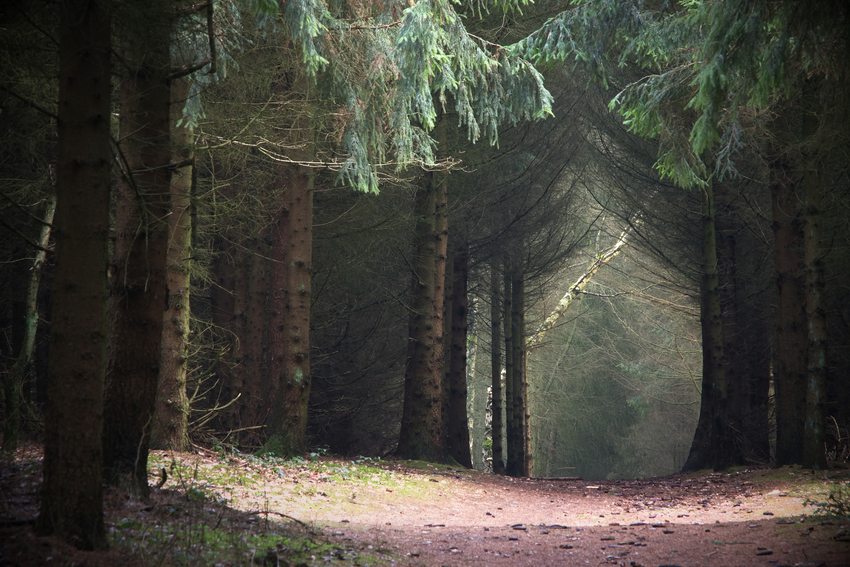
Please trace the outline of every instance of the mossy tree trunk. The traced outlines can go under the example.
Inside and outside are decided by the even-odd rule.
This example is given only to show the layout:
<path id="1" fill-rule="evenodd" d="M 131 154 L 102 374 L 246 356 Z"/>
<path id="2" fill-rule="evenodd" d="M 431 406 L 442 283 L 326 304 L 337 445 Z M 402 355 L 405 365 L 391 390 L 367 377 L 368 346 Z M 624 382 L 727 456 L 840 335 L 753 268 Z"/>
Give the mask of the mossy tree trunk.
<path id="1" fill-rule="evenodd" d="M 164 319 L 161 347 L 160 377 L 156 400 L 155 418 L 153 422 L 151 444 L 152 448 L 185 451 L 189 448 L 188 424 L 189 404 L 186 388 L 189 347 L 190 321 L 190 265 L 193 255 L 191 238 L 192 232 L 192 194 L 194 167 L 193 129 L 185 124 L 178 126 L 184 105 L 189 94 L 190 81 L 185 77 L 172 82 L 171 128 L 172 162 L 180 165 L 173 172 L 171 180 L 171 213 L 168 218 L 169 237 L 167 263 L 167 303 Z"/>

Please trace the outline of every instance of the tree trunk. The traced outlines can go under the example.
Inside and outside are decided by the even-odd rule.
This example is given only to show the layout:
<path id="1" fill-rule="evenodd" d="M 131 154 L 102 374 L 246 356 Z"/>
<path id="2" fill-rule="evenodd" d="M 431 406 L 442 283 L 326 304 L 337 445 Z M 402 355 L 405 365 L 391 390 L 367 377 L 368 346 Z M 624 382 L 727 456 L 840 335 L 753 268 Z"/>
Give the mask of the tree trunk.
<path id="1" fill-rule="evenodd" d="M 309 400 L 311 387 L 310 356 L 310 316 L 311 296 L 313 199 L 314 176 L 311 168 L 299 167 L 292 172 L 286 194 L 287 219 L 286 224 L 286 281 L 283 323 L 284 328 L 280 378 L 276 400 L 269 425 L 269 438 L 265 445 L 267 449 L 279 455 L 301 453 L 305 448 Z"/>
<path id="2" fill-rule="evenodd" d="M 397 453 L 404 458 L 441 462 L 444 458 L 442 438 L 442 402 L 441 398 L 443 362 L 439 345 L 442 339 L 442 289 L 437 287 L 437 204 L 440 199 L 441 185 L 440 174 L 428 171 L 425 175 L 425 184 L 417 190 L 415 198 L 415 215 L 417 220 L 414 234 L 413 249 L 413 273 L 408 353 L 405 375 L 404 401 L 401 428 Z"/>
<path id="3" fill-rule="evenodd" d="M 514 372 L 514 356 L 516 352 L 513 346 L 513 336 L 514 326 L 512 322 L 513 311 L 512 306 L 513 295 L 512 290 L 512 281 L 509 268 L 506 263 L 505 271 L 503 275 L 504 281 L 503 296 L 504 300 L 503 309 L 504 350 L 505 354 L 504 377 L 505 421 L 505 474 L 512 476 L 517 476 L 518 465 L 516 461 L 518 456 L 517 439 L 515 424 L 516 419 L 514 401 L 515 395 L 514 391 L 515 385 L 513 380 Z"/>
<path id="4" fill-rule="evenodd" d="M 724 408 L 714 408 L 724 413 L 730 435 L 723 448 L 724 458 L 728 465 L 741 465 L 747 462 L 745 455 L 748 432 L 744 430 L 744 417 L 749 411 L 749 377 L 746 373 L 745 340 L 741 333 L 741 315 L 740 295 L 738 291 L 737 240 L 738 227 L 734 204 L 734 190 L 728 183 L 716 183 L 713 188 L 716 196 L 715 217 L 715 239 L 718 281 L 718 297 L 722 316 L 721 327 L 724 366 L 723 371 L 727 388 L 727 402 Z"/>
<path id="5" fill-rule="evenodd" d="M 803 454 L 803 467 L 821 470 L 826 469 L 826 422 L 827 374 L 826 355 L 827 332 L 826 325 L 826 308 L 824 304 L 824 252 L 822 242 L 821 213 L 822 192 L 821 163 L 811 141 L 817 134 L 819 123 L 819 86 L 816 80 L 806 80 L 803 87 L 803 136 L 810 146 L 804 151 L 803 158 L 804 175 L 803 180 L 804 203 L 803 230 L 804 281 L 808 348 L 806 403 Z"/>
<path id="6" fill-rule="evenodd" d="M 24 331 L 16 361 L 4 378 L 4 386 L 6 409 L 6 418 L 3 438 L 2 451 L 10 455 L 14 454 L 17 449 L 21 417 L 20 410 L 24 378 L 33 353 L 38 322 L 38 307 L 37 302 L 43 264 L 46 258 L 45 250 L 49 244 L 50 230 L 56 207 L 56 197 L 51 195 L 46 204 L 41 231 L 37 243 L 43 250 L 36 250 L 36 256 L 29 274 L 29 283 L 24 308 Z"/>
<path id="7" fill-rule="evenodd" d="M 701 403 L 699 420 L 688 458 L 683 467 L 684 471 L 697 470 L 705 468 L 725 469 L 726 449 L 723 444 L 728 438 L 728 393 L 725 375 L 722 316 L 720 304 L 714 208 L 714 195 L 710 182 L 704 189 L 702 210 L 703 272 L 701 279 L 701 312 L 703 371 Z"/>
<path id="8" fill-rule="evenodd" d="M 467 370 L 468 292 L 467 288 L 468 276 L 468 253 L 460 252 L 454 256 L 451 301 L 451 330 L 448 405 L 449 412 L 445 417 L 448 427 L 447 450 L 450 456 L 460 464 L 468 468 L 472 468 L 467 410 Z"/>
<path id="9" fill-rule="evenodd" d="M 770 184 L 771 188 L 777 292 L 776 347 L 774 375 L 774 390 L 776 409 L 776 465 L 802 464 L 803 460 L 803 435 L 805 415 L 807 347 L 805 315 L 805 304 L 802 281 L 802 216 L 801 202 L 796 193 L 797 183 L 796 167 L 791 158 L 781 150 L 773 149 L 770 161 Z M 784 121 L 775 128 L 782 133 L 788 130 L 781 112 L 776 120 Z"/>
<path id="10" fill-rule="evenodd" d="M 445 172 L 429 171 L 424 174 L 424 185 L 418 189 L 415 198 L 415 215 L 417 220 L 413 240 L 413 273 L 408 352 L 405 374 L 405 385 L 402 420 L 397 453 L 404 458 L 443 462 L 446 456 L 443 440 L 443 385 L 444 377 L 443 332 L 443 317 L 448 231 L 448 181 Z M 433 137 L 439 141 L 443 152 L 446 144 L 445 118 L 440 115 L 433 132 Z"/>
<path id="11" fill-rule="evenodd" d="M 104 468 L 107 482 L 142 498 L 148 497 L 147 461 L 160 365 L 160 347 L 167 294 L 166 278 L 168 242 L 167 218 L 170 212 L 171 149 L 169 119 L 170 90 L 167 77 L 170 67 L 170 27 L 165 20 L 172 9 L 170 4 L 160 1 L 144 7 L 138 19 L 125 25 L 124 61 L 130 66 L 121 82 L 119 130 L 119 160 L 123 175 L 117 191 L 115 235 L 111 273 L 110 315 L 112 319 L 104 417 Z"/>
<path id="12" fill-rule="evenodd" d="M 266 424 L 272 402 L 264 397 L 264 385 L 268 376 L 265 367 L 265 349 L 269 283 L 268 247 L 265 238 L 265 230 L 258 235 L 247 240 L 245 246 L 247 254 L 242 265 L 248 266 L 247 280 L 239 282 L 240 296 L 245 300 L 239 302 L 241 309 L 236 313 L 243 318 L 244 323 L 239 365 L 236 382 L 240 397 L 239 427 L 244 429 L 241 436 L 241 445 L 250 448 L 256 448 L 262 445 L 267 437 L 260 428 Z"/>
<path id="13" fill-rule="evenodd" d="M 57 175 L 56 246 L 48 380 L 48 400 L 45 419 L 43 475 L 40 511 L 35 530 L 42 535 L 57 534 L 86 550 L 107 547 L 103 515 L 102 450 L 102 412 L 107 333 L 106 303 L 108 259 L 109 203 L 112 156 L 110 144 L 111 54 L 111 16 L 109 4 L 76 0 L 66 0 L 60 4 Z"/>
<path id="14" fill-rule="evenodd" d="M 276 194 L 279 202 L 275 216 L 270 227 L 269 250 L 270 261 L 269 280 L 269 292 L 267 318 L 268 333 L 267 362 L 268 379 L 265 381 L 263 394 L 266 400 L 275 400 L 277 396 L 284 357 L 287 329 L 286 325 L 287 277 L 288 272 L 287 261 L 287 244 L 289 236 L 289 205 L 287 201 L 287 186 L 292 168 L 277 166 L 276 177 L 274 181 Z"/>
<path id="15" fill-rule="evenodd" d="M 512 297 L 511 306 L 511 327 L 513 359 L 511 380 L 513 387 L 511 404 L 513 408 L 512 425 L 516 449 L 516 458 L 512 460 L 515 468 L 508 473 L 514 476 L 530 476 L 530 435 L 527 397 L 525 333 L 525 285 L 522 277 L 514 277 L 511 286 Z"/>
<path id="16" fill-rule="evenodd" d="M 501 295 L 500 290 L 501 284 L 498 270 L 494 265 L 491 269 L 491 291 L 490 295 L 491 309 L 491 369 L 492 391 L 492 423 L 491 427 L 492 449 L 492 469 L 495 474 L 505 474 L 503 429 L 504 425 L 502 379 L 502 372 L 501 351 L 502 347 L 501 334 Z"/>
<path id="17" fill-rule="evenodd" d="M 215 279 L 215 285 L 211 286 L 210 297 L 213 323 L 220 328 L 226 330 L 224 337 L 227 347 L 217 368 L 216 377 L 220 384 L 221 397 L 225 403 L 237 398 L 237 402 L 229 406 L 219 418 L 219 423 L 222 428 L 233 431 L 239 429 L 241 404 L 241 386 L 238 382 L 238 367 L 244 335 L 244 318 L 236 314 L 244 312 L 246 278 L 244 269 L 236 270 L 236 265 L 244 266 L 244 252 L 236 248 L 225 237 L 217 236 L 214 240 L 214 256 L 211 276 Z M 232 441 L 239 443 L 241 431 L 232 436 Z"/>
<path id="18" fill-rule="evenodd" d="M 161 349 L 160 375 L 151 438 L 151 448 L 179 451 L 186 451 L 189 447 L 188 425 L 189 405 L 186 389 L 190 325 L 190 264 L 193 255 L 191 238 L 192 230 L 192 190 L 194 166 L 186 161 L 194 159 L 193 138 L 193 129 L 185 125 L 176 126 L 182 115 L 183 106 L 189 94 L 190 81 L 186 78 L 179 78 L 172 83 L 171 123 L 172 127 L 172 162 L 184 164 L 174 170 L 171 181 L 171 214 L 168 219 L 169 240 L 167 262 L 167 295 L 168 301 L 165 313 Z"/>

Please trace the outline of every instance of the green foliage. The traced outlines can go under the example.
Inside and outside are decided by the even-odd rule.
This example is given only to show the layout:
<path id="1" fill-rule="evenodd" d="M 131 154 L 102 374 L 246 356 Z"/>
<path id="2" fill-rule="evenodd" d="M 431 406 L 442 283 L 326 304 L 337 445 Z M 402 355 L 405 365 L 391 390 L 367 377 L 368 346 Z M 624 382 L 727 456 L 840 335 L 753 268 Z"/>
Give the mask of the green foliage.
<path id="1" fill-rule="evenodd" d="M 845 520 L 850 520 L 850 487 L 846 484 L 839 484 L 830 489 L 826 500 L 806 499 L 803 505 L 814 507 L 813 515 L 827 516 Z"/>
<path id="2" fill-rule="evenodd" d="M 664 3 L 659 11 L 640 1 L 578 0 L 568 9 L 546 22 L 541 28 L 507 49 L 510 53 L 550 65 L 571 58 L 583 65 L 593 77 L 606 83 L 613 62 L 659 71 L 625 87 L 613 100 L 610 107 L 619 111 L 633 133 L 660 140 L 658 172 L 684 187 L 702 186 L 710 172 L 721 177 L 738 173 L 733 158 L 743 147 L 743 123 L 752 109 L 762 109 L 790 95 L 792 88 L 807 76 L 846 76 L 846 35 L 847 4 L 838 2 L 770 2 L 763 0 L 686 1 L 673 8 Z M 713 171 L 705 166 L 712 162 Z"/>

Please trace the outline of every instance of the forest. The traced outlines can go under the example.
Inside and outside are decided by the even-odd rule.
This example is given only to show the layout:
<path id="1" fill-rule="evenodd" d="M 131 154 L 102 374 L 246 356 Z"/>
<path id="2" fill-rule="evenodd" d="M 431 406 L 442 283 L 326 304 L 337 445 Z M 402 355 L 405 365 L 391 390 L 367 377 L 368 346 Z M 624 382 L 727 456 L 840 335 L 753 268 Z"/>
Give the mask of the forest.
<path id="1" fill-rule="evenodd" d="M 44 445 L 44 463 L 37 533 L 59 534 L 85 550 L 105 546 L 104 484 L 144 499 L 150 492 L 148 452 L 204 447 L 283 457 L 318 451 L 349 457 L 395 457 L 461 466 L 513 477 L 629 479 L 746 465 L 828 468 L 850 461 L 850 10 L 845 0 L 380 0 L 148 0 L 31 0 L 0 8 L 0 340 L 2 453 L 9 456 L 26 440 Z"/>

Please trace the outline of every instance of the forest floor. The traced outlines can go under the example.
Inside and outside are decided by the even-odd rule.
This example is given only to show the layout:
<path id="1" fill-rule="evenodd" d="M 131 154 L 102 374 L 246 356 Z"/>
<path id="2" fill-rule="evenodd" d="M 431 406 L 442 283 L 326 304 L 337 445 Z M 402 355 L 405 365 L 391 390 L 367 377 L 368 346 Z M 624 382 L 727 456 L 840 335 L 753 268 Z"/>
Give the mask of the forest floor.
<path id="1" fill-rule="evenodd" d="M 315 454 L 303 459 L 282 460 L 204 451 L 197 453 L 151 453 L 151 481 L 166 479 L 164 485 L 153 490 L 150 502 L 140 502 L 115 493 L 107 494 L 105 513 L 112 548 L 97 552 L 80 552 L 54 537 L 35 537 L 30 524 L 14 523 L 37 516 L 41 457 L 39 449 L 30 445 L 0 470 L 0 565 L 59 565 L 114 566 L 168 565 L 415 566 L 477 566 L 616 565 L 625 567 L 694 566 L 850 566 L 850 520 L 818 514 L 811 501 L 826 502 L 829 494 L 842 491 L 845 504 L 850 493 L 847 471 L 815 474 L 795 468 L 738 470 L 720 473 L 706 472 L 640 480 L 590 481 L 575 479 L 515 479 L 423 462 L 331 458 Z"/>

